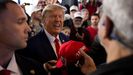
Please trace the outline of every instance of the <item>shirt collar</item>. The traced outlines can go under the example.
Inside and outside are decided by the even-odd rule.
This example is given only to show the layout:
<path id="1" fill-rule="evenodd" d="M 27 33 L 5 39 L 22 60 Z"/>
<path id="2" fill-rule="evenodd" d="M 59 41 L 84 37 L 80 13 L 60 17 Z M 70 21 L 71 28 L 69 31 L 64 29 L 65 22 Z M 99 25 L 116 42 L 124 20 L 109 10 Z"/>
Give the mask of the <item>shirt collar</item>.
<path id="1" fill-rule="evenodd" d="M 45 32 L 50 42 L 54 42 L 55 38 L 54 36 L 53 36 L 44 29 Z M 59 40 L 59 36 L 58 34 L 56 38 Z"/>
<path id="2" fill-rule="evenodd" d="M 15 73 L 19 75 L 20 74 L 20 70 L 18 66 L 16 61 L 15 54 L 13 54 L 13 56 L 10 61 L 8 66 L 7 69 L 8 70 L 13 71 L 11 72 Z M 4 69 L 1 65 L 0 68 L 0 70 L 3 70 Z"/>

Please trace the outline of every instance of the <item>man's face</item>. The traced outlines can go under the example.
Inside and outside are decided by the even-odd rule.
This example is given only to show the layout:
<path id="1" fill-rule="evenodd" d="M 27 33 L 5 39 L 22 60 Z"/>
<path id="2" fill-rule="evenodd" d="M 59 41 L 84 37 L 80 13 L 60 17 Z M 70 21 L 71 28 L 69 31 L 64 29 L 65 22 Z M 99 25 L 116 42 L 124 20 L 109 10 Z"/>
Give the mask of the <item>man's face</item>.
<path id="1" fill-rule="evenodd" d="M 91 19 L 91 25 L 97 26 L 99 21 L 99 17 L 97 16 L 92 16 Z"/>
<path id="2" fill-rule="evenodd" d="M 38 4 L 36 5 L 43 8 L 46 6 L 46 1 L 44 0 L 39 0 Z"/>
<path id="3" fill-rule="evenodd" d="M 69 29 L 66 29 L 62 30 L 62 32 L 63 33 L 67 36 L 70 36 L 71 30 Z"/>
<path id="4" fill-rule="evenodd" d="M 55 11 L 46 13 L 46 17 L 45 15 L 43 22 L 45 28 L 50 34 L 54 36 L 58 35 L 61 31 L 63 26 L 64 16 L 64 12 L 61 10 L 53 10 Z"/>
<path id="5" fill-rule="evenodd" d="M 83 14 L 83 18 L 84 22 L 86 19 L 87 21 L 89 17 L 89 13 L 87 9 Z"/>
<path id="6" fill-rule="evenodd" d="M 82 18 L 77 17 L 73 19 L 74 27 L 77 28 L 81 27 L 83 22 L 82 19 Z"/>
<path id="7" fill-rule="evenodd" d="M 42 14 L 41 10 L 37 11 L 36 11 L 32 13 L 32 17 L 37 20 L 41 21 L 42 17 L 42 16 L 41 12 Z"/>
<path id="8" fill-rule="evenodd" d="M 27 43 L 26 42 L 28 39 L 28 33 L 30 30 L 29 25 L 28 27 L 26 20 L 27 22 L 27 18 L 23 10 L 20 6 L 17 5 L 12 3 L 8 3 L 7 5 L 7 9 L 8 10 L 4 11 L 3 12 L 0 16 L 1 16 L 0 19 L 1 19 L 0 22 L 0 38 L 1 36 L 0 40 L 0 44 L 1 44 L 6 47 L 10 49 L 18 49 L 26 47 Z"/>

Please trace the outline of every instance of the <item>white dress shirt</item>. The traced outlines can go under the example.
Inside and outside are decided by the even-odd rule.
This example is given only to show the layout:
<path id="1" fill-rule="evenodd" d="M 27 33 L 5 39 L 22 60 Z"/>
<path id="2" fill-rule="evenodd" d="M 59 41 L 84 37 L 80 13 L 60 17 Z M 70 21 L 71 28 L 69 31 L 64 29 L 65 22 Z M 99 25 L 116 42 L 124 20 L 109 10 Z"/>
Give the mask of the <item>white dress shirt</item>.
<path id="1" fill-rule="evenodd" d="M 45 32 L 47 37 L 48 37 L 49 40 L 52 46 L 57 57 L 58 57 L 56 52 L 56 48 L 54 43 L 55 39 L 55 37 L 50 34 L 44 29 Z M 59 44 L 61 45 L 61 40 L 59 39 L 59 35 L 57 35 L 57 39 L 59 40 Z"/>
<path id="2" fill-rule="evenodd" d="M 11 71 L 11 75 L 22 75 L 22 74 L 21 70 L 20 70 L 18 65 L 17 64 L 16 59 L 14 53 L 13 56 L 10 61 L 7 67 L 8 68 L 6 69 Z M 4 69 L 0 64 L 0 71 Z"/>

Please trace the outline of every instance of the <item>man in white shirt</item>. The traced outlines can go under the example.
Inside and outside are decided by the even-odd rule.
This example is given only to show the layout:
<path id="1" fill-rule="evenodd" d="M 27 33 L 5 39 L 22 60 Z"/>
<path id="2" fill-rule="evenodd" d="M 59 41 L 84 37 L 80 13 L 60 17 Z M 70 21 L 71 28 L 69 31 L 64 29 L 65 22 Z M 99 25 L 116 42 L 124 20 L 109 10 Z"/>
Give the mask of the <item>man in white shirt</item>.
<path id="1" fill-rule="evenodd" d="M 15 50 L 26 47 L 27 45 L 26 40 L 27 42 L 28 36 L 28 32 L 30 32 L 31 31 L 26 21 L 27 21 L 27 17 L 24 12 L 20 5 L 19 5 L 13 1 L 9 0 L 2 0 L 1 2 L 0 0 L 0 75 L 3 75 L 3 73 L 1 73 L 3 70 L 8 70 L 10 71 L 10 75 L 41 75 L 41 74 L 45 75 L 46 71 L 45 73 L 43 66 L 36 62 L 30 59 L 24 57 L 15 53 Z"/>
<path id="2" fill-rule="evenodd" d="M 50 75 L 62 75 L 58 73 L 60 73 L 60 70 L 56 69 L 55 65 L 59 57 L 58 55 L 59 51 L 57 50 L 59 50 L 56 43 L 54 42 L 56 38 L 57 40 L 58 38 L 58 47 L 59 45 L 59 44 L 63 43 L 68 40 L 68 37 L 66 36 L 62 33 L 61 32 L 63 26 L 64 18 L 65 8 L 63 6 L 56 4 L 51 4 L 47 5 L 43 10 L 42 15 L 42 23 L 43 29 L 36 35 L 30 38 L 27 42 L 27 47 L 22 50 L 18 50 L 17 53 L 18 53 L 25 56 L 33 59 L 39 62 L 43 65 L 46 65 L 47 62 L 52 64 L 47 64 L 49 65 L 44 67 L 50 70 L 49 71 L 53 71 L 51 72 L 52 74 Z M 50 66 L 50 69 L 49 68 Z"/>

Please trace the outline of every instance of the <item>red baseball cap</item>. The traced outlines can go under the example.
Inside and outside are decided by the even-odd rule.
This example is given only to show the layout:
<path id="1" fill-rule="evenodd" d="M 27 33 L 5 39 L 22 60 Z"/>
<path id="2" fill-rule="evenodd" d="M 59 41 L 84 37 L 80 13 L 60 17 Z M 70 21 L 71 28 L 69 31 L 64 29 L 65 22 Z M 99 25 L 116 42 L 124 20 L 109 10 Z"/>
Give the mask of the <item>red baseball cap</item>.
<path id="1" fill-rule="evenodd" d="M 88 51 L 87 47 L 85 46 L 85 44 L 81 42 L 77 41 L 70 40 L 70 41 L 66 42 L 62 44 L 59 51 L 59 57 L 61 57 L 65 59 L 67 64 L 71 64 L 71 63 L 74 63 L 77 62 L 80 59 L 81 56 L 76 54 L 78 54 L 78 52 L 80 49 L 83 49 L 84 51 Z M 59 62 L 59 61 L 61 61 L 61 59 L 59 59 L 59 61 L 57 61 L 58 62 L 57 64 L 59 65 L 62 65 L 58 63 L 61 63 L 61 62 Z M 63 62 L 65 62 L 63 61 Z M 63 64 L 63 63 L 62 64 Z"/>

